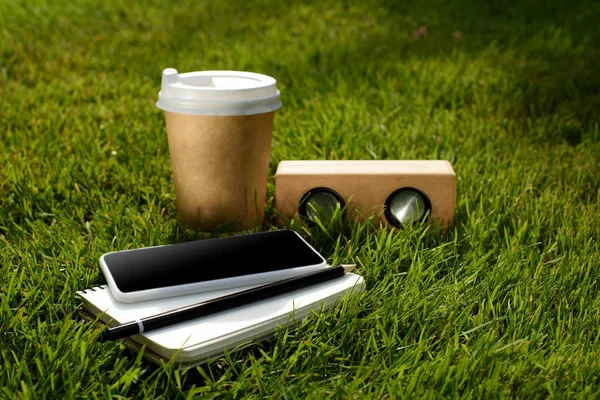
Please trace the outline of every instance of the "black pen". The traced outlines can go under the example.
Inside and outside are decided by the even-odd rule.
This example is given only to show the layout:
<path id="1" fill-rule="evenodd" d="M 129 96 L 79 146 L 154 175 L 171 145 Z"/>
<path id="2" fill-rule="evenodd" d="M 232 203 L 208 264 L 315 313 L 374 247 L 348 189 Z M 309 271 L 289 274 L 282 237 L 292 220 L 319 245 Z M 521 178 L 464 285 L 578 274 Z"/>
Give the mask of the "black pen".
<path id="1" fill-rule="evenodd" d="M 255 288 L 233 293 L 225 296 L 183 307 L 115 326 L 104 331 L 103 340 L 114 340 L 161 328 L 227 310 L 309 286 L 344 276 L 348 272 L 352 271 L 357 265 L 352 264 L 326 268 L 318 271 L 268 284 L 262 285 Z"/>

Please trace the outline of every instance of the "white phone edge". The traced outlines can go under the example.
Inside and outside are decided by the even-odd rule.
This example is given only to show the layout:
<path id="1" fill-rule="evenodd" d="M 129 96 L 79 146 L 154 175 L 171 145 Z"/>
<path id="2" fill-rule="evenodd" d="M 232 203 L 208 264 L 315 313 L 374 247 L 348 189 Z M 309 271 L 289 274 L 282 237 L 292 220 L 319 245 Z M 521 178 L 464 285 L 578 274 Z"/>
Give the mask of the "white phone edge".
<path id="1" fill-rule="evenodd" d="M 101 256 L 99 262 L 101 270 L 107 282 L 109 289 L 115 300 L 124 303 L 132 303 L 193 294 L 253 285 L 265 284 L 297 276 L 328 267 L 326 260 L 301 236 L 297 232 L 293 231 L 311 250 L 321 258 L 321 263 L 299 267 L 246 275 L 235 277 L 218 279 L 207 281 L 174 286 L 130 292 L 123 292 L 118 288 L 114 279 L 105 261 L 105 256 L 116 253 L 121 253 L 125 251 L 136 251 L 156 247 L 169 246 L 167 245 L 161 245 L 138 249 L 124 250 L 106 253 Z"/>

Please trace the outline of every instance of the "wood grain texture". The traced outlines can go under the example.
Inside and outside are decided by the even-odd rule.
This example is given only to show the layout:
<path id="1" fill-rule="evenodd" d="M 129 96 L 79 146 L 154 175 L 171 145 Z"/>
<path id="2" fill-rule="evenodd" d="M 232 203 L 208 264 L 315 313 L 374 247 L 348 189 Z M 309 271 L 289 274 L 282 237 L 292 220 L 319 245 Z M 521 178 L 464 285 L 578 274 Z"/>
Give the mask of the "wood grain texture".
<path id="1" fill-rule="evenodd" d="M 445 228 L 452 227 L 454 223 L 455 193 L 455 174 L 451 164 L 444 160 L 339 160 L 303 161 L 283 161 L 279 164 L 275 178 L 275 207 L 284 220 L 298 217 L 298 207 L 303 197 L 309 190 L 320 187 L 330 188 L 340 194 L 346 203 L 346 218 L 354 218 L 361 220 L 375 216 L 386 226 L 391 227 L 384 214 L 386 199 L 396 190 L 402 188 L 412 188 L 417 189 L 426 195 L 431 203 L 432 210 L 429 221 Z"/>

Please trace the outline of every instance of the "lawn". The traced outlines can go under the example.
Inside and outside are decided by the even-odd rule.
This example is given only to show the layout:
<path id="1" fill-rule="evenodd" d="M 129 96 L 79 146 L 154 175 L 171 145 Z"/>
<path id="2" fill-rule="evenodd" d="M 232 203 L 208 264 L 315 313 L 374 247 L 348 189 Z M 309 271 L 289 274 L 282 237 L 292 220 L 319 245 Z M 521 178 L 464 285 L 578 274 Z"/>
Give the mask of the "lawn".
<path id="1" fill-rule="evenodd" d="M 520 397 L 594 397 L 600 394 L 600 31 L 600 5 L 593 1 L 374 1 L 194 1 L 4 0 L 0 5 L 0 398 L 158 398 L 273 398 Z M 279 161 L 299 159 L 448 159 L 457 173 L 456 225 L 443 236 L 426 226 L 391 231 L 357 223 L 332 223 L 322 228 L 292 226 L 332 263 L 356 262 L 369 290 L 303 323 L 294 330 L 280 329 L 272 339 L 183 373 L 166 364 L 155 368 L 117 342 L 99 343 L 97 329 L 79 317 L 75 292 L 104 282 L 97 263 L 105 252 L 193 240 L 199 236 L 177 224 L 167 142 L 162 112 L 155 106 L 162 68 L 186 71 L 213 69 L 248 70 L 276 77 L 284 108 L 276 113 L 268 187 L 267 220 L 261 230 L 273 230 L 273 176 Z"/>

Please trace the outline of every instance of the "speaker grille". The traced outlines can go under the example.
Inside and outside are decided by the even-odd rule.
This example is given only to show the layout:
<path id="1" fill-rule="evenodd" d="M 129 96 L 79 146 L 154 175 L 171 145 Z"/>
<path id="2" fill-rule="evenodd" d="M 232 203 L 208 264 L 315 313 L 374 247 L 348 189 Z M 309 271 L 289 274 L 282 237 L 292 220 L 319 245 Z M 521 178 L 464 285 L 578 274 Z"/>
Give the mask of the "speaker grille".
<path id="1" fill-rule="evenodd" d="M 386 200 L 385 209 L 385 215 L 389 223 L 397 227 L 407 224 L 416 223 L 426 219 L 431 210 L 431 203 L 428 197 L 422 192 L 414 188 L 400 188 L 392 193 Z"/>
<path id="2" fill-rule="evenodd" d="M 298 210 L 301 217 L 307 222 L 314 222 L 317 218 L 321 220 L 330 220 L 338 206 L 343 210 L 344 206 L 345 205 L 341 195 L 332 189 L 323 187 L 319 187 L 310 190 L 303 195 Z"/>

